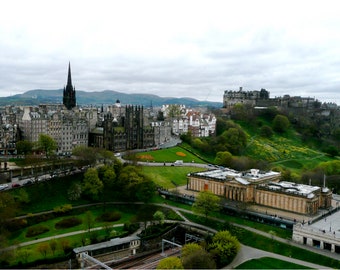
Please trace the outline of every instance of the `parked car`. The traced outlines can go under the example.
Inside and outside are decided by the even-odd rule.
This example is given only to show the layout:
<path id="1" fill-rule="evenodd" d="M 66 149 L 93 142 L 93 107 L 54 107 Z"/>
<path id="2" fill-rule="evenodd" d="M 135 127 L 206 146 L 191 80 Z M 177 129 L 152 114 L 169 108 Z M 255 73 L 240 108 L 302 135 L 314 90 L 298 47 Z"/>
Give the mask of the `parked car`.
<path id="1" fill-rule="evenodd" d="M 0 186 L 0 190 L 3 190 L 9 187 L 8 184 L 1 184 Z"/>
<path id="2" fill-rule="evenodd" d="M 20 187 L 22 186 L 18 183 L 13 183 L 12 186 L 12 188 Z"/>
<path id="3" fill-rule="evenodd" d="M 24 185 L 29 185 L 33 183 L 31 180 L 27 180 L 27 181 L 22 184 Z"/>

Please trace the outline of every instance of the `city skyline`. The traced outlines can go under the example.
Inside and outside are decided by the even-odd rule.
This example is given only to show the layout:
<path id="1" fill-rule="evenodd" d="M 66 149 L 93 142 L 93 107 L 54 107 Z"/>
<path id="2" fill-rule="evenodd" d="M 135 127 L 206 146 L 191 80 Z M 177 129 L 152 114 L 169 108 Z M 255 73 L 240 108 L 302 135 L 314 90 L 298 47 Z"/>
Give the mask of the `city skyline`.
<path id="1" fill-rule="evenodd" d="M 339 34 L 340 19 L 337 13 L 337 1 L 303 1 L 217 1 L 105 1 L 29 1 L 16 0 L 3 3 L 4 14 L 0 19 L 0 48 L 3 53 L 0 59 L 0 96 L 9 96 L 35 89 L 62 89 L 67 83 L 67 66 L 71 61 L 73 84 L 77 90 L 94 91 L 110 90 L 132 94 L 137 93 L 154 94 L 163 97 L 190 97 L 195 99 L 221 102 L 225 90 L 237 91 L 241 85 L 244 91 L 267 89 L 272 98 L 285 95 L 311 97 L 324 102 L 333 102 L 340 104 L 340 82 L 338 75 L 340 59 Z"/>

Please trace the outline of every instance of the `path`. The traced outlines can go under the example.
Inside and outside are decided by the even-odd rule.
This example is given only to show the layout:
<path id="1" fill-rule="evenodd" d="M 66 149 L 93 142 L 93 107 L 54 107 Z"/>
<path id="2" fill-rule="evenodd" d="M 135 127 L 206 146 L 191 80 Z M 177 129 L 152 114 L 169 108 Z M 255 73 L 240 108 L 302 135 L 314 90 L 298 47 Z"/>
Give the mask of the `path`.
<path id="1" fill-rule="evenodd" d="M 266 257 L 268 257 L 286 261 L 300 265 L 309 267 L 315 269 L 333 269 L 324 266 L 315 264 L 300 260 L 289 257 L 283 256 L 278 254 L 265 251 L 250 247 L 249 246 L 241 245 L 241 248 L 237 255 L 231 264 L 230 264 L 226 267 L 223 269 L 231 269 L 235 268 L 245 262 L 250 260 L 255 259 Z"/>

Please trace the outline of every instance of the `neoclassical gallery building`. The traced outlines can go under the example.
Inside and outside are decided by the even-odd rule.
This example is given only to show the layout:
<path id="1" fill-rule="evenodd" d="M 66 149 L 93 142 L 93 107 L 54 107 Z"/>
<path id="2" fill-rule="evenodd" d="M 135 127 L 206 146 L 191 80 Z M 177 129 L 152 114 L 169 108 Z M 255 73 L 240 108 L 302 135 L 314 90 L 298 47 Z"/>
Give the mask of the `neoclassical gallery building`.
<path id="1" fill-rule="evenodd" d="M 199 191 L 203 191 L 208 190 L 217 195 L 232 201 L 251 203 L 306 215 L 314 215 L 318 213 L 319 208 L 329 209 L 331 205 L 332 194 L 331 190 L 326 187 L 313 186 L 294 183 L 292 182 L 280 181 L 281 174 L 279 172 L 269 171 L 265 172 L 255 169 L 244 172 L 240 172 L 227 168 L 222 169 L 217 169 L 200 172 L 192 173 L 188 175 L 188 190 Z"/>

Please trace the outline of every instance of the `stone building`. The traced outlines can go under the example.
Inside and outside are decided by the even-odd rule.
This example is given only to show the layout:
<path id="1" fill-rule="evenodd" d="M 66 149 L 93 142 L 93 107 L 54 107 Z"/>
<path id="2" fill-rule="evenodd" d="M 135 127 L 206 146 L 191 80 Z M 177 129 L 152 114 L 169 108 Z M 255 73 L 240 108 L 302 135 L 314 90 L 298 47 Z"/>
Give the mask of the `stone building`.
<path id="1" fill-rule="evenodd" d="M 331 206 L 331 198 L 332 194 L 330 190 L 326 188 L 321 188 L 316 186 L 302 185 L 289 182 L 280 182 L 280 173 L 271 171 L 267 172 L 262 172 L 256 169 L 253 169 L 247 172 L 240 172 L 229 169 L 219 169 L 202 172 L 188 174 L 188 190 L 203 191 L 208 190 L 215 194 L 232 201 L 255 204 L 270 207 L 302 214 L 312 215 L 316 214 L 320 207 L 327 209 Z"/>
<path id="2" fill-rule="evenodd" d="M 81 110 L 73 109 L 69 111 L 60 109 L 54 110 L 48 106 L 30 107 L 28 106 L 23 108 L 23 110 L 18 117 L 18 127 L 20 131 L 22 140 L 26 140 L 32 142 L 38 142 L 40 134 L 44 134 L 53 138 L 57 144 L 57 153 L 71 153 L 76 146 L 82 145 L 87 146 L 88 144 L 89 123 L 92 113 L 92 111 Z"/>
<path id="3" fill-rule="evenodd" d="M 315 222 L 296 223 L 293 227 L 293 231 L 292 240 L 300 244 L 314 247 L 318 249 L 325 250 L 335 253 L 340 254 L 340 211 L 333 211 L 331 214 L 323 215 L 320 219 Z M 338 210 L 339 206 L 339 202 L 337 202 L 337 206 L 335 206 L 335 209 Z"/>
<path id="4" fill-rule="evenodd" d="M 144 112 L 144 108 L 141 106 L 125 106 L 124 114 L 116 117 L 112 112 L 108 112 L 104 117 L 103 124 L 103 147 L 108 150 L 113 151 L 123 151 L 135 149 L 143 149 L 155 146 L 155 142 L 154 137 L 155 137 L 154 128 L 149 124 L 145 118 Z"/>

